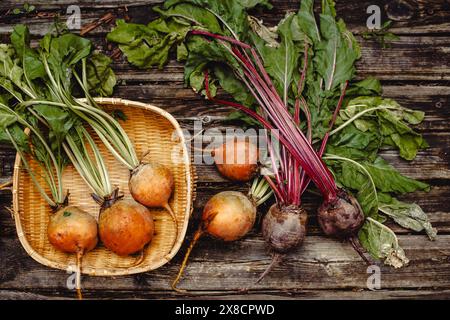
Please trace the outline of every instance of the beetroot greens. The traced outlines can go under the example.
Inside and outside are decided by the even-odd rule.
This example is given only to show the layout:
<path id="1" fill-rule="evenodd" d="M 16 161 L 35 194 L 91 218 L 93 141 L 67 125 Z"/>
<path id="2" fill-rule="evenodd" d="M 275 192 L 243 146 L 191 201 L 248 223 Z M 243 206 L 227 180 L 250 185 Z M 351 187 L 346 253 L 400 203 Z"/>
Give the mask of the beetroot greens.
<path id="1" fill-rule="evenodd" d="M 274 178 L 265 176 L 267 181 L 273 190 L 277 200 L 277 206 L 271 208 L 264 218 L 262 228 L 262 232 L 265 239 L 274 253 L 272 262 L 269 267 L 258 280 L 258 283 L 277 262 L 281 260 L 282 255 L 292 250 L 302 243 L 305 237 L 307 216 L 306 212 L 301 206 L 301 196 L 308 186 L 312 179 L 321 192 L 324 199 L 318 210 L 318 217 L 321 227 L 327 235 L 342 238 L 352 238 L 352 243 L 355 243 L 354 237 L 364 222 L 364 215 L 360 206 L 355 198 L 342 189 L 337 187 L 331 173 L 320 158 L 325 150 L 330 131 L 333 127 L 342 104 L 348 84 L 347 80 L 328 128 L 318 151 L 314 150 L 311 144 L 311 123 L 309 119 L 308 104 L 299 92 L 295 105 L 294 114 L 289 111 L 287 105 L 281 99 L 255 50 L 248 45 L 234 39 L 202 31 L 193 30 L 192 34 L 214 38 L 226 48 L 243 67 L 243 74 L 239 74 L 242 81 L 258 102 L 261 107 L 262 116 L 242 105 L 213 98 L 209 91 L 208 73 L 205 71 L 205 82 L 206 96 L 213 101 L 236 108 L 246 113 L 259 122 L 279 139 L 281 143 L 279 158 L 280 165 L 279 169 L 273 162 Z M 300 130 L 300 105 L 302 105 L 307 119 L 307 136 Z M 308 48 L 305 44 L 304 66 L 298 87 L 300 92 L 307 70 Z M 268 141 L 269 154 L 273 157 L 277 156 L 273 149 L 272 142 Z"/>

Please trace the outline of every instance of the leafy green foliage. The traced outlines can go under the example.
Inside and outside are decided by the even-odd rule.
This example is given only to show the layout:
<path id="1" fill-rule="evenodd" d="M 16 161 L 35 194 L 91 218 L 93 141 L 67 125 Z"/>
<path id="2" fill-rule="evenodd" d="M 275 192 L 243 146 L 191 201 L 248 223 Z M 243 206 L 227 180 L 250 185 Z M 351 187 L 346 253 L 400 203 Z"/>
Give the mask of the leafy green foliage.
<path id="1" fill-rule="evenodd" d="M 355 62 L 360 56 L 360 51 L 359 46 L 354 39 L 352 34 L 348 32 L 345 25 L 342 20 L 336 21 L 334 9 L 334 4 L 330 0 L 322 1 L 323 5 L 320 17 L 320 26 L 321 40 L 315 43 L 316 50 L 314 59 L 316 71 L 324 81 L 324 86 L 326 90 L 333 90 L 341 84 L 348 80 L 352 79 L 355 72 Z"/>
<path id="2" fill-rule="evenodd" d="M 19 64 L 19 60 L 14 56 L 15 52 L 13 48 L 9 45 L 4 44 L 0 44 L 0 86 L 3 90 L 7 92 L 19 101 L 23 101 L 23 96 L 21 91 L 17 89 L 17 87 L 26 89 L 23 92 L 29 92 L 30 90 L 29 86 L 25 83 L 23 70 Z"/>
<path id="3" fill-rule="evenodd" d="M 51 207 L 64 202 L 65 198 L 61 180 L 63 171 L 69 160 L 62 146 L 73 129 L 82 125 L 80 119 L 67 105 L 75 99 L 73 95 L 77 88 L 81 87 L 82 78 L 86 82 L 89 91 L 103 95 L 110 95 L 116 82 L 114 73 L 110 67 L 111 59 L 99 53 L 92 52 L 91 41 L 70 33 L 59 34 L 49 33 L 40 40 L 38 48 L 31 48 L 29 30 L 25 25 L 16 25 L 11 35 L 11 44 L 0 44 L 0 141 L 10 143 L 15 147 L 38 190 Z M 31 156 L 43 169 L 42 174 L 47 188 L 41 185 L 27 162 Z M 28 136 L 23 130 L 28 130 Z M 46 189 L 51 190 L 48 195 Z"/>
<path id="4" fill-rule="evenodd" d="M 371 218 L 367 218 L 359 233 L 359 239 L 361 243 L 372 256 L 377 259 L 384 260 L 385 264 L 393 266 L 395 268 L 400 268 L 408 264 L 409 260 L 406 256 L 403 249 L 402 249 L 394 232 L 386 226 Z"/>
<path id="5" fill-rule="evenodd" d="M 420 134 L 413 130 L 409 125 L 415 125 L 423 121 L 424 117 L 424 112 L 412 110 L 400 106 L 396 101 L 375 96 L 361 96 L 354 99 L 350 100 L 347 106 L 340 111 L 340 119 L 336 122 L 338 126 L 349 119 L 356 118 L 351 122 L 360 132 L 371 133 L 379 136 L 379 146 L 388 145 L 398 148 L 400 156 L 407 160 L 413 160 L 420 149 L 427 146 L 425 141 Z M 344 132 L 349 130 L 347 127 Z"/>
<path id="6" fill-rule="evenodd" d="M 30 4 L 27 2 L 25 2 L 23 6 L 20 8 L 15 8 L 12 10 L 12 14 L 17 15 L 28 14 L 34 12 L 36 8 L 35 7 L 35 6 Z"/>
<path id="7" fill-rule="evenodd" d="M 271 46 L 266 44 L 268 43 L 258 37 L 254 37 L 254 42 L 263 60 L 265 68 L 268 73 L 271 77 L 280 95 L 284 101 L 287 101 L 290 88 L 294 85 L 295 78 L 298 79 L 298 70 L 297 68 L 302 48 L 296 47 L 294 43 L 296 35 L 294 34 L 295 30 L 292 26 L 294 22 L 295 16 L 291 14 L 281 21 L 277 28 L 281 41 L 277 46 Z"/>
<path id="8" fill-rule="evenodd" d="M 431 240 L 435 240 L 437 233 L 436 229 L 432 227 L 428 217 L 421 207 L 414 203 L 407 203 L 400 201 L 395 198 L 385 194 L 380 197 L 380 203 L 379 210 L 384 214 L 390 217 L 397 223 L 403 227 L 418 232 L 425 231 Z"/>
<path id="9" fill-rule="evenodd" d="M 103 54 L 98 52 L 93 52 L 87 61 L 86 71 L 87 75 L 88 90 L 93 94 L 97 94 L 101 96 L 111 96 L 117 81 L 114 72 L 110 66 L 112 60 L 107 56 Z"/>
<path id="10" fill-rule="evenodd" d="M 141 25 L 128 23 L 118 19 L 116 28 L 106 36 L 108 40 L 119 44 L 119 47 L 127 58 L 129 62 L 136 66 L 143 68 L 148 68 L 156 65 L 160 67 L 167 63 L 170 50 L 175 45 L 179 44 L 184 38 L 189 29 L 186 25 L 181 24 L 173 20 L 166 22 L 161 19 L 150 26 Z"/>

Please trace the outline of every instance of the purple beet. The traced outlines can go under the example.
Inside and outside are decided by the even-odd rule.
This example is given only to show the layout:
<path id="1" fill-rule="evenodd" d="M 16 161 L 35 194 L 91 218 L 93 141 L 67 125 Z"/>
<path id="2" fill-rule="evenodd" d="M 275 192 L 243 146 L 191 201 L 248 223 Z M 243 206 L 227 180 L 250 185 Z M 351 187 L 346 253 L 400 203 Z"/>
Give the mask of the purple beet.
<path id="1" fill-rule="evenodd" d="M 323 202 L 318 211 L 318 221 L 323 231 L 326 235 L 338 238 L 348 238 L 356 234 L 362 226 L 364 222 L 364 215 L 361 207 L 357 200 L 352 195 L 341 189 L 339 189 L 336 198 L 330 202 Z"/>
<path id="2" fill-rule="evenodd" d="M 273 251 L 273 257 L 271 263 L 256 282 L 259 283 L 270 271 L 276 264 L 280 262 L 285 254 L 291 251 L 301 244 L 305 237 L 306 233 L 307 213 L 302 207 L 291 205 L 280 208 L 276 203 L 269 209 L 262 222 L 262 233 L 265 240 L 269 245 L 271 250 Z"/>
<path id="3" fill-rule="evenodd" d="M 338 189 L 337 196 L 334 200 L 327 202 L 323 202 L 321 206 L 318 209 L 318 221 L 323 231 L 326 235 L 341 239 L 348 239 L 355 250 L 368 265 L 375 263 L 369 260 L 365 255 L 357 237 L 357 233 L 364 223 L 365 219 L 363 211 L 357 200 L 343 189 Z"/>

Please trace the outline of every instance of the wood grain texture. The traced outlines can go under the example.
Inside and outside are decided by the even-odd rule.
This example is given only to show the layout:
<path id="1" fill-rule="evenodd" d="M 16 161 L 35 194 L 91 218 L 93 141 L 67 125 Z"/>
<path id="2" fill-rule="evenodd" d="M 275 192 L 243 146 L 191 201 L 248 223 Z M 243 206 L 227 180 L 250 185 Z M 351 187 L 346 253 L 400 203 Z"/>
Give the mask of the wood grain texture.
<path id="1" fill-rule="evenodd" d="M 283 292 L 300 293 L 304 290 L 360 290 L 365 291 L 367 278 L 366 266 L 348 243 L 343 243 L 318 236 L 309 236 L 301 248 L 286 257 L 283 263 L 276 268 L 263 282 L 251 288 L 260 294 L 279 290 Z M 224 244 L 205 237 L 194 250 L 190 262 L 180 286 L 194 291 L 217 292 L 224 294 L 237 294 L 237 290 L 251 285 L 271 260 L 266 251 L 265 242 L 256 234 L 236 243 Z M 431 243 L 423 236 L 406 236 L 401 236 L 399 240 L 411 260 L 409 267 L 398 270 L 381 266 L 382 290 L 450 290 L 447 280 L 450 276 L 450 236 L 446 235 Z M 47 269 L 28 258 L 23 249 L 17 250 L 18 240 L 14 239 L 0 239 L 1 259 L 0 265 L 2 272 L 0 279 L 0 290 L 14 287 L 21 283 L 20 289 L 32 292 L 42 290 L 62 292 L 68 297 L 72 294 L 65 289 L 68 275 L 60 271 Z M 124 277 L 109 278 L 83 277 L 83 285 L 87 294 L 92 289 L 94 297 L 97 290 L 112 290 L 119 291 L 133 289 L 137 296 L 140 292 L 157 292 L 161 295 L 175 295 L 170 289 L 170 283 L 177 271 L 181 257 L 179 256 L 173 262 L 155 272 Z"/>
<path id="2" fill-rule="evenodd" d="M 350 245 L 322 237 L 314 216 L 318 198 L 309 194 L 304 197 L 305 206 L 310 213 L 309 235 L 304 246 L 292 254 L 259 285 L 247 295 L 236 292 L 243 286 L 250 285 L 269 263 L 270 257 L 256 227 L 246 239 L 232 244 L 224 244 L 205 237 L 194 250 L 190 264 L 180 286 L 191 290 L 188 296 L 180 295 L 170 290 L 169 285 L 175 275 L 185 249 L 186 243 L 172 263 L 154 272 L 127 277 L 111 278 L 83 277 L 84 295 L 90 298 L 104 299 L 119 298 L 154 299 L 187 297 L 195 299 L 221 298 L 226 299 L 393 299 L 397 298 L 426 299 L 430 298 L 450 299 L 450 204 L 447 200 L 450 196 L 450 65 L 450 0 L 341 1 L 336 3 L 337 14 L 342 17 L 353 32 L 360 34 L 365 31 L 366 9 L 370 4 L 378 4 L 382 10 L 383 19 L 394 19 L 392 31 L 400 36 L 390 49 L 382 50 L 377 42 L 361 40 L 362 58 L 358 65 L 358 79 L 372 75 L 383 81 L 384 96 L 393 98 L 406 107 L 426 111 L 426 119 L 418 128 L 430 144 L 430 148 L 421 151 L 413 162 L 402 161 L 394 150 L 385 149 L 381 155 L 404 174 L 427 182 L 433 187 L 429 193 L 419 192 L 401 197 L 406 201 L 418 203 L 428 214 L 439 233 L 437 242 L 430 242 L 425 235 L 412 233 L 389 222 L 411 261 L 410 266 L 399 271 L 382 266 L 382 290 L 372 292 L 366 289 L 367 269 Z M 223 130 L 237 126 L 224 120 L 231 109 L 213 104 L 196 95 L 183 85 L 183 66 L 172 60 L 166 69 L 137 70 L 122 59 L 114 63 L 114 68 L 120 80 L 114 95 L 153 104 L 172 113 L 186 130 L 192 135 L 194 121 L 204 121 L 203 127 Z M 50 299 L 74 298 L 74 293 L 66 289 L 67 273 L 43 267 L 30 258 L 20 246 L 8 208 L 11 204 L 10 190 L 2 190 L 0 194 L 0 299 Z M 133 22 L 146 23 L 154 16 L 150 6 L 163 1 L 133 0 L 120 0 L 88 1 L 78 0 L 82 13 L 82 23 L 88 23 L 108 12 L 123 16 L 125 5 Z M 223 190 L 247 191 L 247 186 L 231 183 L 219 175 L 213 166 L 198 165 L 198 195 L 187 241 L 191 236 L 203 206 L 212 195 Z M 39 18 L 32 14 L 25 16 L 3 15 L 10 9 L 23 5 L 24 1 L 4 0 L 0 2 L 0 39 L 6 40 L 15 23 L 29 23 L 33 39 L 45 33 L 54 18 Z M 297 10 L 298 1 L 277 0 L 271 13 L 255 10 L 254 14 L 270 25 L 276 23 L 288 11 Z M 32 2 L 40 12 L 51 14 L 59 13 L 64 19 L 66 8 L 74 2 L 69 0 L 36 0 Z M 0 144 L 0 183 L 8 181 L 12 173 L 14 156 L 12 148 Z M 111 24 L 93 30 L 89 35 L 98 49 L 109 53 L 111 48 L 104 39 L 105 32 L 111 30 Z M 207 146 L 212 136 L 205 135 L 203 143 Z"/>
<path id="3" fill-rule="evenodd" d="M 345 18 L 345 22 L 353 32 L 358 33 L 366 31 L 366 21 L 369 16 L 366 11 L 370 5 L 378 5 L 381 10 L 383 21 L 389 19 L 395 22 L 391 30 L 395 33 L 408 35 L 415 34 L 425 34 L 429 33 L 445 35 L 450 32 L 450 3 L 446 0 L 376 0 L 346 1 L 338 0 L 336 5 L 337 15 Z M 107 12 L 117 12 L 126 7 L 133 20 L 139 22 L 146 22 L 155 15 L 151 8 L 162 3 L 162 0 L 104 0 L 100 1 L 80 0 L 75 3 L 81 8 L 82 16 L 82 23 L 88 23 Z M 269 12 L 260 9 L 254 10 L 254 14 L 263 19 L 266 24 L 271 25 L 276 24 L 286 11 L 293 11 L 298 10 L 298 1 L 286 0 L 271 1 L 275 7 Z M 73 5 L 75 1 L 67 0 L 36 0 L 32 2 L 36 7 L 38 12 L 44 12 L 59 13 L 62 17 L 66 16 L 68 6 Z M 33 22 L 34 14 L 24 16 L 7 15 L 1 19 L 11 25 L 18 22 Z M 25 1 L 17 0 L 3 0 L 0 4 L 0 11 L 6 11 L 16 7 L 20 8 Z M 40 22 L 49 25 L 52 19 L 41 19 Z M 106 30 L 102 28 L 94 30 L 94 34 L 100 34 Z M 36 29 L 36 32 L 42 32 L 46 29 Z M 320 3 L 316 2 L 316 11 Z"/>
<path id="4" fill-rule="evenodd" d="M 391 49 L 387 50 L 380 49 L 380 44 L 375 41 L 363 40 L 358 36 L 361 44 L 362 58 L 357 62 L 358 78 L 362 79 L 368 76 L 373 76 L 383 80 L 450 80 L 450 37 L 444 37 L 416 36 L 406 37 L 404 36 L 397 40 L 391 43 Z M 147 81 L 157 81 L 162 82 L 183 81 L 183 66 L 175 61 L 171 61 L 168 66 L 161 70 L 155 68 L 149 72 L 146 70 L 139 70 L 124 61 L 118 63 L 114 66 L 119 78 L 123 80 L 143 83 Z M 176 74 L 176 77 L 171 77 L 171 74 Z"/>

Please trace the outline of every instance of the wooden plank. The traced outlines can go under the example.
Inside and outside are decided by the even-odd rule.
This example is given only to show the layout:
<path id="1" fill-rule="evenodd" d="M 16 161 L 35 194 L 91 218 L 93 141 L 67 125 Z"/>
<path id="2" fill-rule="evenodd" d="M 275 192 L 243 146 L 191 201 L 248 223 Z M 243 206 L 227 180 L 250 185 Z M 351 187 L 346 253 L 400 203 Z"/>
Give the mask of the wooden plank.
<path id="1" fill-rule="evenodd" d="M 284 263 L 275 268 L 271 274 L 261 283 L 253 288 L 257 290 L 282 290 L 286 292 L 302 290 L 336 289 L 345 290 L 366 289 L 367 276 L 366 266 L 348 243 L 341 243 L 334 240 L 316 236 L 309 236 L 302 247 L 286 257 Z M 266 252 L 264 241 L 259 237 L 253 236 L 234 243 L 225 244 L 205 237 L 194 250 L 180 286 L 192 290 L 219 291 L 230 293 L 252 284 L 260 273 L 267 267 L 271 257 Z M 400 242 L 411 261 L 409 267 L 395 270 L 386 266 L 381 266 L 381 289 L 414 289 L 450 290 L 450 236 L 446 235 L 440 236 L 437 241 L 432 242 L 421 236 L 405 236 L 398 237 Z M 34 289 L 65 291 L 68 274 L 63 271 L 50 269 L 36 263 L 21 249 L 16 249 L 20 246 L 17 239 L 2 238 L 0 244 L 0 271 L 0 289 L 17 289 L 30 291 Z M 180 252 L 171 263 L 153 272 L 131 276 L 109 278 L 83 277 L 83 285 L 86 290 L 103 290 L 112 289 L 117 290 L 154 291 L 170 291 L 170 282 L 177 272 L 182 255 Z"/>
<path id="2" fill-rule="evenodd" d="M 450 298 L 450 290 L 378 290 L 374 291 L 364 290 L 302 290 L 285 292 L 281 291 L 259 290 L 255 293 L 251 292 L 246 294 L 235 294 L 231 293 L 226 295 L 222 292 L 208 291 L 192 291 L 189 295 L 182 296 L 175 293 L 164 291 L 160 292 L 150 291 L 120 290 L 84 290 L 82 295 L 86 298 L 99 300 L 122 299 L 184 299 L 188 298 L 191 300 L 268 300 L 334 300 L 355 299 L 362 300 L 397 299 L 412 299 L 417 300 L 426 299 L 441 300 Z M 34 290 L 31 292 L 22 291 L 18 289 L 11 290 L 0 290 L 0 300 L 45 300 L 49 299 L 54 300 L 59 300 L 74 299 L 73 293 L 67 291 L 49 290 Z"/>
<path id="3" fill-rule="evenodd" d="M 366 11 L 370 5 L 378 5 L 381 10 L 383 22 L 389 19 L 394 21 L 391 31 L 397 34 L 444 34 L 450 32 L 450 5 L 445 0 L 411 0 L 407 2 L 401 1 L 375 0 L 351 1 L 337 1 L 336 8 L 338 17 L 343 17 L 347 25 L 353 33 L 361 33 L 367 30 L 366 21 L 369 16 Z M 161 0 L 125 0 L 87 1 L 76 1 L 76 3 L 81 9 L 83 23 L 87 23 L 107 12 L 116 11 L 118 7 L 127 7 L 129 16 L 135 21 L 141 23 L 146 23 L 155 16 L 151 9 L 153 5 L 162 4 Z M 284 16 L 286 11 L 297 11 L 300 1 L 282 0 L 270 1 L 275 5 L 271 11 L 255 10 L 254 14 L 262 19 L 269 25 L 274 25 Z M 58 11 L 63 17 L 66 13 L 67 7 L 75 2 L 68 0 L 54 1 L 38 0 L 33 2 L 38 11 Z M 9 15 L 1 19 L 10 24 L 27 21 L 34 24 L 33 15 L 18 17 Z M 23 1 L 16 0 L 5 0 L 0 3 L 0 11 L 23 6 Z M 106 29 L 100 28 L 92 32 L 95 34 L 103 33 Z M 51 23 L 51 19 L 45 20 L 41 19 L 40 23 L 45 22 L 47 25 Z M 320 1 L 316 1 L 316 12 L 320 12 L 319 5 Z"/>
<path id="4" fill-rule="evenodd" d="M 357 62 L 358 78 L 361 79 L 371 75 L 381 80 L 387 80 L 391 81 L 398 80 L 412 80 L 416 81 L 425 80 L 450 80 L 450 38 L 445 38 L 421 36 L 412 36 L 410 37 L 402 37 L 398 40 L 392 43 L 392 48 L 383 50 L 375 41 L 363 40 L 359 38 L 361 46 L 362 58 Z M 115 63 L 114 69 L 121 80 L 143 83 L 147 81 L 157 81 L 161 82 L 170 81 L 183 81 L 183 66 L 175 61 L 170 61 L 169 65 L 161 70 L 154 68 L 151 71 L 147 70 L 140 70 L 131 66 L 126 61 Z"/>

